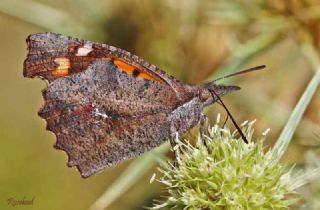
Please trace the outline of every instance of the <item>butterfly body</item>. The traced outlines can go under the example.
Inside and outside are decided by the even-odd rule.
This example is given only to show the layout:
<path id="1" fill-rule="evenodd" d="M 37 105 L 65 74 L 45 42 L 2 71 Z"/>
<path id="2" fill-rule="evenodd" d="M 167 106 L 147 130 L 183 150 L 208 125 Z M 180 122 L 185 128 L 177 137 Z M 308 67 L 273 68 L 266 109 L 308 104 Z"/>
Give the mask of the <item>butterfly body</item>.
<path id="1" fill-rule="evenodd" d="M 182 134 L 200 122 L 203 108 L 218 100 L 209 93 L 212 88 L 219 96 L 240 89 L 236 86 L 224 86 L 211 83 L 198 85 L 183 84 L 157 67 L 126 51 L 108 45 L 90 42 L 52 33 L 30 35 L 27 40 L 29 53 L 24 65 L 24 77 L 40 77 L 49 81 L 48 86 L 43 92 L 45 103 L 38 114 L 47 121 L 47 129 L 55 133 L 57 139 L 55 147 L 65 151 L 68 155 L 68 166 L 75 166 L 80 170 L 82 177 L 88 177 L 97 172 L 131 158 L 135 157 L 160 145 L 168 139 L 172 139 L 177 133 Z"/>

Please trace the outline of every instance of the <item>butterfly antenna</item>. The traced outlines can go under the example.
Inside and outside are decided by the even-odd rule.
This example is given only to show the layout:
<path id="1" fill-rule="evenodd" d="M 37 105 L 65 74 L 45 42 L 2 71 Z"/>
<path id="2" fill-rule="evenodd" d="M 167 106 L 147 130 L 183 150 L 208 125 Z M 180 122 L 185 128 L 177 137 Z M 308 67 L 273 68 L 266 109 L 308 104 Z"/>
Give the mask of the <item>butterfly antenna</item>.
<path id="1" fill-rule="evenodd" d="M 223 106 L 231 120 L 239 133 L 241 137 L 246 144 L 248 144 L 248 140 L 247 139 L 243 133 L 241 129 L 238 125 L 228 109 L 219 96 L 213 89 L 210 89 L 210 92 L 216 97 L 217 97 L 218 100 L 220 105 Z"/>
<path id="2" fill-rule="evenodd" d="M 213 81 L 213 82 L 227 78 L 242 74 L 243 74 L 254 71 L 265 69 L 266 67 L 265 65 L 262 65 L 258 66 L 250 68 L 243 70 L 227 75 L 221 77 L 214 80 Z"/>

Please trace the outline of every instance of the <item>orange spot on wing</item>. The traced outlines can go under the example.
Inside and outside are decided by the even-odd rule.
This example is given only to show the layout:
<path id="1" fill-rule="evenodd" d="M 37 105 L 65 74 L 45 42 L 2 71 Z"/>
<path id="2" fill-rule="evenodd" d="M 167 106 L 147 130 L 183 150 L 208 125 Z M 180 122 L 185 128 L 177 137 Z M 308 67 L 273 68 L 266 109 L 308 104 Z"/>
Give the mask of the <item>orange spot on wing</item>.
<path id="1" fill-rule="evenodd" d="M 149 80 L 158 81 L 159 81 L 159 79 L 147 73 L 142 71 L 141 69 L 137 68 L 136 67 L 129 64 L 119 59 L 114 59 L 113 62 L 117 67 L 129 74 L 132 74 L 138 77 Z M 138 73 L 135 72 L 138 71 Z"/>
<path id="2" fill-rule="evenodd" d="M 67 76 L 69 74 L 69 70 L 67 69 L 57 69 L 53 71 L 52 74 L 52 75 L 56 77 L 60 77 Z"/>
<path id="3" fill-rule="evenodd" d="M 67 76 L 69 74 L 69 70 L 71 65 L 70 64 L 70 60 L 68 58 L 64 57 L 57 57 L 59 58 L 55 58 L 54 61 L 55 62 L 58 64 L 58 67 L 50 73 L 52 74 L 52 75 L 56 77 L 60 77 Z"/>
<path id="4" fill-rule="evenodd" d="M 145 79 L 149 80 L 160 81 L 156 78 L 155 78 L 148 74 L 144 72 L 141 72 L 138 76 Z"/>
<path id="5" fill-rule="evenodd" d="M 118 59 L 114 59 L 113 62 L 115 65 L 124 71 L 129 74 L 133 74 L 134 69 L 136 69 L 135 67 L 124 62 Z"/>

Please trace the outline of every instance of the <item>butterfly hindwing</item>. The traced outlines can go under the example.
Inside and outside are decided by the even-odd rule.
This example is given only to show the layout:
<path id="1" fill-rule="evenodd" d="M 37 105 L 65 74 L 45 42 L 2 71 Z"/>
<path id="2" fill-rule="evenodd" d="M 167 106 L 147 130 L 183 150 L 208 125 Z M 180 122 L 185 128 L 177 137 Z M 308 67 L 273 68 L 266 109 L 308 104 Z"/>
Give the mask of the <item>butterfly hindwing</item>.
<path id="1" fill-rule="evenodd" d="M 60 78 L 49 84 L 48 88 L 43 92 L 45 104 L 39 113 L 47 122 L 47 128 L 56 134 L 57 139 L 56 147 L 66 151 L 69 157 L 69 166 L 77 166 L 81 172 L 83 177 L 87 177 L 98 171 L 130 158 L 141 154 L 157 146 L 170 137 L 170 123 L 168 119 L 169 114 L 175 109 L 179 102 L 175 94 L 168 85 L 158 82 L 132 76 L 122 71 L 109 60 L 96 60 L 86 71 L 66 77 Z"/>

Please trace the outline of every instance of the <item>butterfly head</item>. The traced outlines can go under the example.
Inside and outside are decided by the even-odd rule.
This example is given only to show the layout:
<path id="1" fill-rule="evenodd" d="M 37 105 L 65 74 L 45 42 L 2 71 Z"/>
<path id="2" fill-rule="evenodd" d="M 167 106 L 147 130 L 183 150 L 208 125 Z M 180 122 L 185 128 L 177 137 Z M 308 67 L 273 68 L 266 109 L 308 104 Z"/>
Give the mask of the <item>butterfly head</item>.
<path id="1" fill-rule="evenodd" d="M 234 91 L 240 90 L 240 87 L 236 86 L 219 85 L 215 84 L 212 82 L 202 85 L 200 91 L 200 98 L 203 102 L 205 107 L 216 102 L 219 99 L 211 92 L 214 92 L 220 97 Z"/>

